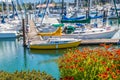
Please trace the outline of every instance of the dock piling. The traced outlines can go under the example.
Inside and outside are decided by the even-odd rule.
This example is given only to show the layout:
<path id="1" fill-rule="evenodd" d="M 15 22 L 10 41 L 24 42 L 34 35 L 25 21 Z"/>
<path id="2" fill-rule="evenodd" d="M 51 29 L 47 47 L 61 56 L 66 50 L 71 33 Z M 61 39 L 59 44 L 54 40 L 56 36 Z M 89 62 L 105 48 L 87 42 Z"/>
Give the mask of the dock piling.
<path id="1" fill-rule="evenodd" d="M 23 46 L 26 47 L 27 47 L 26 42 L 26 38 L 25 29 L 25 25 L 24 21 L 26 20 L 22 19 L 22 23 L 23 31 Z"/>

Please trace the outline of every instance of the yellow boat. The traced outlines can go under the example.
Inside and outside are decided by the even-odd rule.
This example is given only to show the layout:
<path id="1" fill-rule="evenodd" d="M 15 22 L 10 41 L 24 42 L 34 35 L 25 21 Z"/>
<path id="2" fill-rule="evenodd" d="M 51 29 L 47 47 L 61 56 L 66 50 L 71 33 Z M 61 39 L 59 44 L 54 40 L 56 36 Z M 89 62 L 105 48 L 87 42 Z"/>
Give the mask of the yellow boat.
<path id="1" fill-rule="evenodd" d="M 67 38 L 49 38 L 49 39 L 45 41 L 44 39 L 44 41 L 40 41 L 35 43 L 30 43 L 29 46 L 30 49 L 60 49 L 65 48 L 76 47 L 80 44 L 81 40 L 81 39 Z M 38 33 L 38 36 L 61 36 L 62 34 L 62 29 L 63 28 L 59 27 L 58 28 L 56 31 L 48 33 Z"/>
<path id="2" fill-rule="evenodd" d="M 76 39 L 69 38 L 71 39 L 63 38 L 50 38 L 46 41 L 42 41 L 41 43 L 32 44 L 31 42 L 30 47 L 30 49 L 61 49 L 66 48 L 75 47 L 79 46 L 79 45 L 81 41 L 82 40 L 78 39 L 80 40 Z"/>

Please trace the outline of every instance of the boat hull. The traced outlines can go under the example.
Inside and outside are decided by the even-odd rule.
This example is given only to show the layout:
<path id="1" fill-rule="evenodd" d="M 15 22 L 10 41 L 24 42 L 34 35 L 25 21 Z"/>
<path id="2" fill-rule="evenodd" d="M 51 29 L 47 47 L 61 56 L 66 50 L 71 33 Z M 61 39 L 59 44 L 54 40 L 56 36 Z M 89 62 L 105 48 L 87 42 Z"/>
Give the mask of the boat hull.
<path id="1" fill-rule="evenodd" d="M 114 34 L 119 30 L 115 30 L 111 31 L 100 33 L 86 34 L 82 33 L 84 34 L 65 34 L 60 37 L 65 38 L 69 38 L 82 39 L 102 39 L 106 38 L 104 39 L 108 38 L 106 39 L 111 38 L 115 35 Z"/>
<path id="2" fill-rule="evenodd" d="M 4 32 L 0 32 L 0 38 L 16 38 L 17 37 L 17 33 L 12 33 Z"/>
<path id="3" fill-rule="evenodd" d="M 74 41 L 76 42 L 71 42 L 63 44 L 34 44 L 30 45 L 30 49 L 45 49 L 43 50 L 48 49 L 61 49 L 66 48 L 75 47 L 79 46 L 79 45 L 81 41 Z"/>

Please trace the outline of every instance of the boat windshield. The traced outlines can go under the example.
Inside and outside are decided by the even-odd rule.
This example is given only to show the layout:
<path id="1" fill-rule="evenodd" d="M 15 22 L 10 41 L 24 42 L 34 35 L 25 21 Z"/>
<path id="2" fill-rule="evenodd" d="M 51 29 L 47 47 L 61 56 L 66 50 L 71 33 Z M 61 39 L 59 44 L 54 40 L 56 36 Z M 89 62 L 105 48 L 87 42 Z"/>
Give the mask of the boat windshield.
<path id="1" fill-rule="evenodd" d="M 64 39 L 60 38 L 49 38 L 48 41 L 49 44 L 62 44 L 67 43 L 73 41 L 75 41 L 74 37 L 73 39 L 69 39 L 63 38 Z"/>

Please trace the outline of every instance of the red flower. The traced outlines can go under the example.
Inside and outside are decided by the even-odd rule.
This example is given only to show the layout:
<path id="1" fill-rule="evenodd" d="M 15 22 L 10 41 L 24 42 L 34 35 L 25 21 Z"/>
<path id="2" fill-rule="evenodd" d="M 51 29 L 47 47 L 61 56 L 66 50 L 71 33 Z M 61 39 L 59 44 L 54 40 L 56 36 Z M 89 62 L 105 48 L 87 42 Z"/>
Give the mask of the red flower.
<path id="1" fill-rule="evenodd" d="M 116 53 L 120 56 L 120 49 L 118 49 L 117 51 L 116 49 Z"/>
<path id="2" fill-rule="evenodd" d="M 100 44 L 100 46 L 102 46 L 107 49 L 109 49 L 112 45 L 113 44 L 108 45 L 104 44 Z"/>
<path id="3" fill-rule="evenodd" d="M 112 75 L 112 78 L 115 79 L 118 77 L 116 75 Z"/>
<path id="4" fill-rule="evenodd" d="M 74 80 L 74 77 L 70 76 L 67 76 L 63 78 L 60 78 L 60 80 Z"/>
<path id="5" fill-rule="evenodd" d="M 114 65 L 113 63 L 111 66 L 112 69 L 116 67 L 115 63 Z"/>
<path id="6" fill-rule="evenodd" d="M 107 74 L 106 72 L 102 74 L 102 78 L 107 79 L 108 77 L 108 72 Z"/>
<path id="7" fill-rule="evenodd" d="M 104 73 L 100 74 L 97 75 L 101 78 L 106 79 L 109 77 L 109 76 L 107 72 Z"/>
<path id="8" fill-rule="evenodd" d="M 84 71 L 84 69 L 85 68 L 81 67 L 80 66 L 79 71 Z"/>
<path id="9" fill-rule="evenodd" d="M 107 63 L 104 61 L 100 62 L 104 65 Z"/>
<path id="10" fill-rule="evenodd" d="M 110 68 L 106 68 L 106 71 L 110 71 Z"/>
<path id="11" fill-rule="evenodd" d="M 116 73 L 119 74 L 120 74 L 120 70 L 116 70 Z"/>

